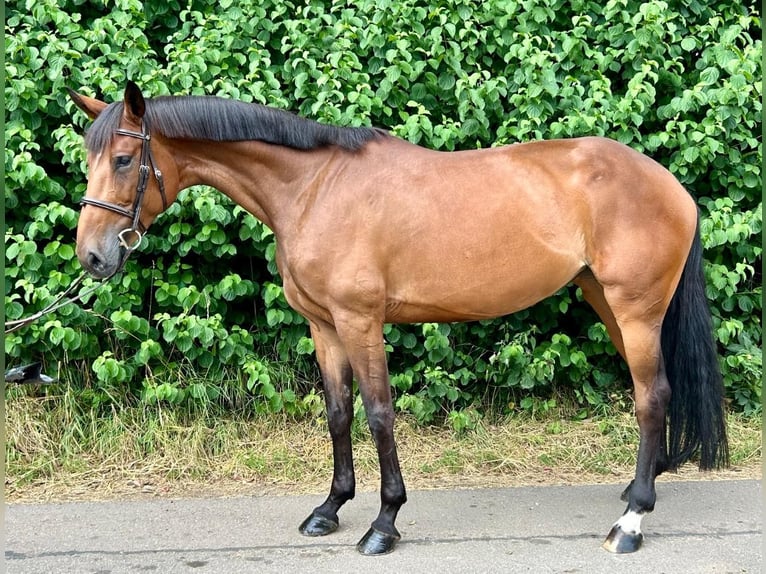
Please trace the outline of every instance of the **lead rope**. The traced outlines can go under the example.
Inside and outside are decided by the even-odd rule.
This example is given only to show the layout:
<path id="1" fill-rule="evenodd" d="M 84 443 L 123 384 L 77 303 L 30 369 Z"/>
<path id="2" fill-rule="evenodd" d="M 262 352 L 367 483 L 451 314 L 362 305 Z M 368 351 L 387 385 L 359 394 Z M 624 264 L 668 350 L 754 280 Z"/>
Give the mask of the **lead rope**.
<path id="1" fill-rule="evenodd" d="M 97 285 L 88 291 L 75 297 L 64 300 L 63 299 L 72 293 L 84 279 L 87 274 L 84 270 L 70 285 L 67 289 L 63 292 L 50 304 L 40 311 L 28 317 L 12 321 L 5 322 L 5 329 L 4 334 L 8 334 L 13 332 L 70 303 L 74 302 L 85 297 L 95 291 L 101 284 Z"/>
<path id="2" fill-rule="evenodd" d="M 5 327 L 4 334 L 6 335 L 15 331 L 69 304 L 77 302 L 92 294 L 110 280 L 122 270 L 133 249 L 127 250 L 120 264 L 112 274 L 102 279 L 95 285 L 83 292 L 73 297 L 66 298 L 81 284 L 88 274 L 84 271 L 72 282 L 68 288 L 56 297 L 56 299 L 43 309 L 25 318 L 5 322 Z"/>

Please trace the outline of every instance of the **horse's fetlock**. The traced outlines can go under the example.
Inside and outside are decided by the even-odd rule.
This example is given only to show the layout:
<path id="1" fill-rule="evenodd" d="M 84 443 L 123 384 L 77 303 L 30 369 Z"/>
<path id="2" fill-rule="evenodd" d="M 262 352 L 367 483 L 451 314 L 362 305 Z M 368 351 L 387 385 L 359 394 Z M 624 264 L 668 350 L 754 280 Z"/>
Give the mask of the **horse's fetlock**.
<path id="1" fill-rule="evenodd" d="M 656 491 L 652 489 L 638 487 L 635 482 L 634 482 L 630 490 L 629 497 L 629 509 L 639 513 L 653 512 L 656 500 Z"/>

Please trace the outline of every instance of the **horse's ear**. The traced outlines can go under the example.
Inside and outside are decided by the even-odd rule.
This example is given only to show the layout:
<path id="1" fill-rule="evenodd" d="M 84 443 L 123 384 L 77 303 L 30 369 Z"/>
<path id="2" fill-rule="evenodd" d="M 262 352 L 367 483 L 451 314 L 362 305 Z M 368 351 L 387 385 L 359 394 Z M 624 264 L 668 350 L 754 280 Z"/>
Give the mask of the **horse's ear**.
<path id="1" fill-rule="evenodd" d="M 143 95 L 139 87 L 133 81 L 128 81 L 125 91 L 124 98 L 124 102 L 125 118 L 135 124 L 139 124 L 145 113 L 146 105 Z"/>
<path id="2" fill-rule="evenodd" d="M 67 88 L 70 97 L 78 108 L 85 112 L 91 119 L 97 118 L 107 105 L 106 103 L 99 100 L 82 95 L 69 88 Z"/>

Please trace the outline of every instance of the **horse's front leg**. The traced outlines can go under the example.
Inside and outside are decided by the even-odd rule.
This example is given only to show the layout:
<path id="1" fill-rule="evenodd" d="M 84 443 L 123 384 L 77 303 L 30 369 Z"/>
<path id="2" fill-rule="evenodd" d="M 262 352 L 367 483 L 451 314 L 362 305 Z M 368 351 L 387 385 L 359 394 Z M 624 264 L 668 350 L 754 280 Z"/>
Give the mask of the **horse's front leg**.
<path id="1" fill-rule="evenodd" d="M 339 522 L 337 512 L 344 503 L 354 498 L 355 485 L 350 428 L 353 416 L 352 383 L 352 370 L 345 351 L 333 327 L 326 324 L 321 325 L 311 322 L 311 331 L 323 380 L 329 428 L 333 445 L 334 472 L 329 496 L 323 504 L 314 509 L 312 513 L 299 527 L 301 533 L 308 536 L 322 536 L 332 533 L 338 528 Z"/>
<path id="2" fill-rule="evenodd" d="M 336 318 L 336 327 L 345 347 L 359 386 L 369 426 L 378 454 L 381 476 L 381 487 L 380 491 L 381 505 L 379 513 L 370 528 L 357 545 L 359 552 L 366 555 L 384 554 L 393 550 L 395 543 L 400 537 L 395 522 L 399 509 L 406 501 L 406 492 L 399 464 L 394 436 L 394 415 L 381 322 L 377 322 L 364 315 L 353 315 Z"/>

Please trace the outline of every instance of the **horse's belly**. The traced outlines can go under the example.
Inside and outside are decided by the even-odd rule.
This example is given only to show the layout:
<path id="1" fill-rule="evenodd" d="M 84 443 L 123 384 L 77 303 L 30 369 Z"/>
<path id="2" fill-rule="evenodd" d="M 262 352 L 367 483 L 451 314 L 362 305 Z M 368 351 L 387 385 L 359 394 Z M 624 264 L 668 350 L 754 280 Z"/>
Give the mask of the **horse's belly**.
<path id="1" fill-rule="evenodd" d="M 509 314 L 526 308 L 552 295 L 572 280 L 585 266 L 581 259 L 571 254 L 540 253 L 510 261 L 502 259 L 491 261 L 474 262 L 470 265 L 456 265 L 448 260 L 434 265 L 430 270 L 421 266 L 402 280 L 394 282 L 395 287 L 390 289 L 386 302 L 386 322 L 397 323 L 424 322 L 448 322 L 487 319 Z"/>

